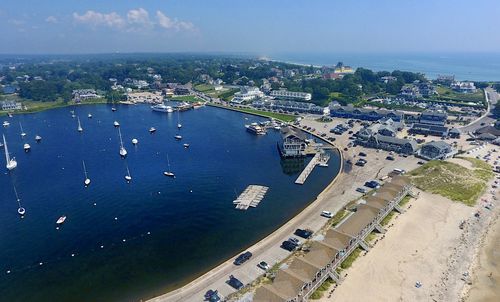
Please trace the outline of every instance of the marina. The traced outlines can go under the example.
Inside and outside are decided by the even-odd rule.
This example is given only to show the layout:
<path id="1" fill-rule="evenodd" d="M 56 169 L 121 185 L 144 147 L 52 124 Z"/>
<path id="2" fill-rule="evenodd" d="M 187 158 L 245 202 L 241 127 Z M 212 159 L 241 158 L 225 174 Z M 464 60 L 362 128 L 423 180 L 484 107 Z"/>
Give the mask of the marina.
<path id="1" fill-rule="evenodd" d="M 249 185 L 238 197 L 237 199 L 232 202 L 235 204 L 235 208 L 239 210 L 246 210 L 250 207 L 257 207 L 264 198 L 269 188 L 265 186 L 255 185 Z"/>
<path id="2" fill-rule="evenodd" d="M 20 136 L 18 127 L 3 128 L 10 158 L 15 157 L 20 166 L 8 173 L 3 159 L 0 188 L 12 188 L 13 182 L 19 191 L 25 218 L 21 220 L 14 190 L 0 190 L 0 199 L 7 201 L 0 205 L 0 219 L 2 226 L 0 233 L 0 270 L 10 274 L 0 274 L 0 294 L 8 300 L 46 301 L 57 295 L 63 300 L 80 301 L 116 301 L 145 299 L 178 287 L 240 250 L 270 233 L 307 205 L 338 173 L 339 166 L 330 161 L 329 168 L 314 170 L 304 187 L 295 185 L 294 181 L 299 172 L 290 175 L 282 168 L 276 146 L 280 136 L 279 131 L 270 131 L 264 136 L 249 135 L 242 128 L 250 122 L 263 122 L 264 118 L 208 107 L 181 112 L 182 130 L 177 129 L 177 114 L 156 114 L 147 104 L 132 106 L 118 105 L 113 113 L 107 104 L 55 109 L 30 115 L 16 115 L 9 121 L 13 125 L 21 123 L 28 133 L 24 141 Z M 267 191 L 263 202 L 249 212 L 237 211 L 231 201 L 236 198 L 234 188 L 245 189 L 250 184 L 264 184 L 272 189 Z M 122 160 L 117 152 L 121 144 L 118 130 L 112 126 L 114 120 L 120 121 L 124 146 L 129 154 Z M 92 114 L 93 118 L 84 120 L 85 132 L 76 133 L 77 116 Z M 68 217 L 58 231 L 55 223 L 62 214 Z M 22 145 L 29 141 L 32 151 L 25 155 Z M 44 140 L 35 145 L 32 130 Z M 183 139 L 180 143 L 172 137 L 181 132 Z M 163 172 L 175 172 L 175 178 L 163 176 Z M 153 136 L 147 131 L 152 125 L 157 131 Z M 203 261 L 201 266 L 190 254 Z M 70 110 L 75 110 L 75 119 L 71 118 Z M 228 230 L 238 235 L 228 237 Z M 126 280 L 115 277 L 129 275 Z M 82 291 L 90 293 L 84 297 L 80 295 Z M 87 177 L 92 183 L 85 187 Z M 73 276 L 68 284 L 67 274 Z"/>
<path id="3" fill-rule="evenodd" d="M 327 167 L 330 156 L 328 153 L 321 152 L 317 152 L 298 177 L 295 182 L 297 184 L 303 185 L 316 166 L 325 167 Z"/>

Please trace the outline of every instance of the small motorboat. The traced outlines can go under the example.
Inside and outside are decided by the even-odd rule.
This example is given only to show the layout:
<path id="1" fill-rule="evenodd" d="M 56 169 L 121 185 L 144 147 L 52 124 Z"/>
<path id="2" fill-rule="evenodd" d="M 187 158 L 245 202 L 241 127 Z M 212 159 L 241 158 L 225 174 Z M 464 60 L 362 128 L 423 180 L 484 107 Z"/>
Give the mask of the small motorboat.
<path id="1" fill-rule="evenodd" d="M 119 127 L 120 125 L 118 121 L 114 121 L 113 125 L 114 123 L 114 127 Z"/>
<path id="2" fill-rule="evenodd" d="M 60 217 L 59 217 L 57 221 L 56 222 L 57 225 L 62 225 L 65 221 L 67 217 L 64 215 Z"/>
<path id="3" fill-rule="evenodd" d="M 115 107 L 112 107 L 111 109 L 114 113 L 117 109 Z"/>
<path id="4" fill-rule="evenodd" d="M 37 135 L 35 136 L 35 140 L 37 143 L 41 142 L 42 138 L 41 136 Z"/>
<path id="5" fill-rule="evenodd" d="M 149 129 L 150 134 L 151 133 L 152 133 L 156 132 L 156 128 L 152 127 Z"/>
<path id="6" fill-rule="evenodd" d="M 138 144 L 138 140 L 134 138 L 133 140 L 132 138 L 132 143 L 133 145 L 137 145 Z"/>
<path id="7" fill-rule="evenodd" d="M 182 124 L 178 123 L 177 126 L 178 129 L 182 128 Z"/>
<path id="8" fill-rule="evenodd" d="M 182 136 L 180 135 L 176 135 L 173 137 L 177 140 L 181 140 L 182 138 Z"/>
<path id="9" fill-rule="evenodd" d="M 169 171 L 167 171 L 163 172 L 164 175 L 170 177 L 175 177 L 175 174 L 174 173 Z"/>
<path id="10" fill-rule="evenodd" d="M 3 127 L 7 127 L 11 124 L 7 121 L 4 121 L 3 123 Z"/>
<path id="11" fill-rule="evenodd" d="M 18 213 L 20 216 L 24 216 L 26 212 L 25 208 L 21 207 L 18 208 Z"/>
<path id="12" fill-rule="evenodd" d="M 86 178 L 84 181 L 85 188 L 86 187 L 88 187 L 90 185 L 91 181 L 89 178 Z"/>
<path id="13" fill-rule="evenodd" d="M 186 143 L 182 145 L 185 147 L 183 148 L 189 148 L 190 145 Z"/>
<path id="14" fill-rule="evenodd" d="M 31 146 L 27 143 L 25 143 L 23 147 L 25 152 L 29 152 L 31 148 Z"/>

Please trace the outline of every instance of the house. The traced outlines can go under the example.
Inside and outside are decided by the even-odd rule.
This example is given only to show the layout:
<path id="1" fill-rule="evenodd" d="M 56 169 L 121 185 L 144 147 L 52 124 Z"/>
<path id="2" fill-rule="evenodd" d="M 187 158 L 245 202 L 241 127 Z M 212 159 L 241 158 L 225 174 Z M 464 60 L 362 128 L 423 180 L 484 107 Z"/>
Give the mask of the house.
<path id="1" fill-rule="evenodd" d="M 72 93 L 73 100 L 78 103 L 79 102 L 94 99 L 102 97 L 93 89 L 79 89 L 77 90 L 73 90 Z"/>
<path id="2" fill-rule="evenodd" d="M 335 102 L 331 102 L 329 106 L 331 117 L 349 118 L 362 120 L 375 121 L 379 120 L 383 118 L 390 118 L 394 121 L 399 122 L 403 120 L 403 114 L 397 111 L 381 109 L 379 110 L 370 109 L 356 108 L 351 104 L 345 106 L 341 106 Z"/>
<path id="3" fill-rule="evenodd" d="M 289 91 L 285 89 L 281 89 L 279 90 L 275 90 L 271 91 L 270 96 L 275 98 L 278 99 L 290 100 L 297 101 L 310 101 L 312 97 L 311 93 Z"/>
<path id="4" fill-rule="evenodd" d="M 453 128 L 449 130 L 448 134 L 450 138 L 460 138 L 461 132 L 457 128 Z"/>
<path id="5" fill-rule="evenodd" d="M 449 144 L 443 141 L 432 141 L 423 145 L 419 151 L 418 156 L 428 160 L 434 160 L 445 159 L 452 156 L 457 153 Z"/>
<path id="6" fill-rule="evenodd" d="M 22 103 L 13 101 L 3 101 L 1 104 L 1 110 L 5 111 L 18 110 L 22 110 Z"/>
<path id="7" fill-rule="evenodd" d="M 476 92 L 476 88 L 474 82 L 464 82 L 456 81 L 451 84 L 451 89 L 452 89 L 461 93 L 472 93 Z"/>
<path id="8" fill-rule="evenodd" d="M 418 148 L 417 144 L 415 140 L 405 139 L 389 136 L 385 136 L 377 133 L 369 136 L 357 136 L 356 142 L 360 145 L 370 148 L 380 149 L 388 151 L 393 151 L 397 153 L 406 154 L 414 154 Z"/>
<path id="9" fill-rule="evenodd" d="M 430 124 L 418 123 L 414 123 L 408 131 L 411 134 L 415 134 L 430 135 L 435 136 L 444 137 L 448 136 L 448 128 L 444 126 Z"/>
<path id="10" fill-rule="evenodd" d="M 427 110 L 423 112 L 422 112 L 419 119 L 419 122 L 425 124 L 431 124 L 443 126 L 446 122 L 447 118 L 447 114 L 445 111 L 437 110 L 436 111 L 432 110 Z"/>
<path id="11" fill-rule="evenodd" d="M 241 87 L 239 92 L 235 93 L 233 98 L 231 101 L 231 103 L 241 104 L 264 96 L 263 92 L 260 91 L 258 87 L 254 87 L 244 86 L 242 87 Z"/>
<path id="12" fill-rule="evenodd" d="M 299 130 L 288 127 L 281 129 L 281 145 L 278 145 L 279 150 L 282 157 L 300 157 L 306 155 L 305 151 L 308 144 L 305 133 Z"/>

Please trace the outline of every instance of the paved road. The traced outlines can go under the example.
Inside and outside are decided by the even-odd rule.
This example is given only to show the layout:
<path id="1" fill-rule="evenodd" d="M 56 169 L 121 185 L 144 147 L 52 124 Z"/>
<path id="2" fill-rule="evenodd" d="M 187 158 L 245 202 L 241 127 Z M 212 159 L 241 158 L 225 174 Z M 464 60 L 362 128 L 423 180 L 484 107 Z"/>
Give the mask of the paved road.
<path id="1" fill-rule="evenodd" d="M 385 160 L 388 153 L 384 151 L 378 152 L 372 149 L 364 149 L 369 164 L 362 168 L 355 166 L 347 173 L 341 173 L 336 181 L 317 197 L 315 201 L 302 212 L 266 238 L 247 249 L 253 253 L 252 258 L 242 265 L 236 266 L 232 263 L 234 258 L 230 259 L 182 288 L 150 300 L 155 302 L 164 301 L 203 301 L 203 294 L 210 289 L 217 289 L 224 297 L 236 291 L 225 283 L 231 273 L 245 284 L 251 282 L 264 273 L 257 265 L 261 261 L 266 261 L 270 266 L 285 259 L 290 253 L 280 248 L 281 242 L 292 236 L 296 228 L 309 228 L 315 231 L 320 230 L 328 220 L 319 216 L 322 210 L 336 212 L 349 202 L 360 197 L 362 195 L 355 191 L 356 187 L 360 187 L 368 180 L 374 179 L 390 172 L 395 168 L 410 170 L 418 166 L 414 157 L 400 158 L 396 161 L 389 161 Z M 343 153 L 347 159 L 356 157 L 361 149 L 360 147 L 354 147 Z M 317 129 L 322 129 L 324 125 L 313 120 L 307 119 L 302 122 Z M 337 137 L 337 142 L 343 146 L 349 141 L 346 134 Z M 337 119 L 334 123 L 341 123 Z"/>
<path id="2" fill-rule="evenodd" d="M 485 89 L 485 93 L 487 96 L 488 104 L 489 104 L 487 112 L 481 117 L 472 123 L 466 126 L 459 128 L 463 133 L 472 132 L 488 124 L 494 123 L 496 120 L 492 115 L 492 110 L 494 109 L 497 102 L 500 97 L 496 91 L 490 87 Z"/>

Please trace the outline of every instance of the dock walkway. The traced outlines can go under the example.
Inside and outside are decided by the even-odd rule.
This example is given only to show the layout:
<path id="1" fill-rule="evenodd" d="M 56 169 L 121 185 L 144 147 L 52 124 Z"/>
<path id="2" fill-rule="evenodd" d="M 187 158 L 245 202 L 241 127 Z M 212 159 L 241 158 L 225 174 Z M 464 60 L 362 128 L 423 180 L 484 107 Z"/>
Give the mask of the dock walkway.
<path id="1" fill-rule="evenodd" d="M 328 153 L 318 152 L 317 152 L 296 180 L 295 183 L 298 184 L 304 184 L 307 178 L 317 165 L 324 167 L 327 167 L 330 156 Z"/>
<path id="2" fill-rule="evenodd" d="M 249 185 L 238 197 L 237 199 L 233 201 L 233 204 L 236 204 L 236 209 L 241 210 L 246 210 L 250 207 L 257 207 L 264 197 L 267 192 L 269 188 L 265 186 L 255 185 Z"/>

